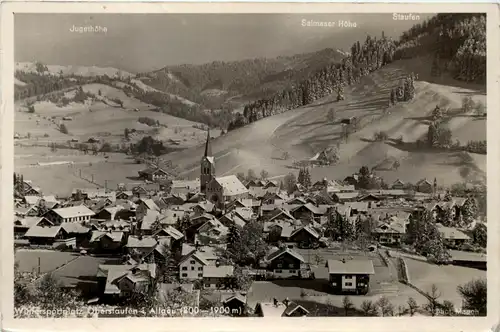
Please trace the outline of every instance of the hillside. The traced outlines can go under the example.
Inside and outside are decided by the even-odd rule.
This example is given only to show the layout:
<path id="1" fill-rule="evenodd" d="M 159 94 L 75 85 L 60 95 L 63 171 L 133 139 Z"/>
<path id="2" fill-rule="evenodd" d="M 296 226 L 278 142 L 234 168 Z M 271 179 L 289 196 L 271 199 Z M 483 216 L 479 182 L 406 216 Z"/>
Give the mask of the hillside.
<path id="1" fill-rule="evenodd" d="M 450 151 L 412 150 L 395 144 L 390 140 L 383 142 L 373 142 L 373 133 L 384 129 L 392 139 L 403 137 L 404 142 L 413 142 L 427 133 L 428 119 L 435 105 L 449 108 L 452 115 L 446 120 L 452 132 L 453 140 L 458 139 L 463 143 L 472 140 L 485 140 L 486 120 L 470 114 L 453 115 L 455 110 L 461 107 L 462 96 L 469 95 L 476 101 L 485 102 L 485 96 L 481 91 L 431 83 L 420 80 L 416 82 L 416 95 L 414 100 L 394 106 L 385 111 L 389 92 L 407 73 L 404 68 L 418 69 L 419 58 L 413 66 L 410 59 L 395 62 L 363 78 L 360 82 L 345 90 L 345 101 L 336 102 L 335 96 L 330 95 L 309 105 L 265 118 L 230 132 L 219 138 L 213 140 L 213 149 L 216 160 L 218 174 L 245 172 L 252 167 L 258 175 L 261 169 L 267 170 L 271 176 L 282 176 L 294 170 L 290 167 L 296 161 L 310 158 L 317 152 L 328 147 L 335 147 L 340 140 L 340 124 L 328 122 L 327 113 L 333 106 L 338 119 L 356 116 L 361 119 L 360 130 L 350 136 L 346 143 L 340 143 L 340 162 L 334 166 L 312 168 L 311 173 L 314 181 L 326 176 L 330 178 L 342 178 L 355 172 L 363 165 L 371 167 L 388 182 L 398 178 L 415 182 L 430 175 L 437 177 L 439 185 L 448 185 L 463 181 L 463 174 L 467 174 L 468 180 L 485 181 L 486 155 Z M 197 178 L 199 170 L 196 166 L 202 154 L 202 147 L 170 154 L 165 157 L 187 168 L 184 177 Z M 401 165 L 398 170 L 384 170 L 384 164 L 391 163 L 397 159 Z M 281 155 L 286 150 L 290 155 L 290 160 L 281 160 Z M 423 71 L 417 75 L 425 77 L 427 72 Z"/>
<path id="2" fill-rule="evenodd" d="M 145 135 L 149 135 L 166 141 L 170 139 L 178 141 L 177 147 L 188 147 L 201 144 L 206 136 L 206 132 L 199 129 L 198 123 L 175 117 L 156 111 L 156 107 L 129 96 L 124 90 L 104 84 L 93 83 L 71 88 L 51 94 L 29 103 L 21 102 L 16 102 L 15 130 L 21 137 L 21 141 L 28 143 L 35 141 L 39 143 L 75 141 L 82 142 L 87 140 L 91 137 L 113 144 L 133 143 Z M 158 121 L 158 125 L 152 126 L 139 122 L 139 118 L 148 118 Z M 136 131 L 131 137 L 131 141 L 123 142 L 125 128 Z M 60 126 L 63 122 L 68 130 L 68 134 L 61 133 Z"/>
<path id="3" fill-rule="evenodd" d="M 253 59 L 230 62 L 223 62 L 217 61 L 201 65 L 190 65 L 170 66 L 154 72 L 141 74 L 141 81 L 161 91 L 176 94 L 203 105 L 208 108 L 217 109 L 222 107 L 228 99 L 237 96 L 244 101 L 265 97 L 285 88 L 290 84 L 307 76 L 312 72 L 329 64 L 338 62 L 346 56 L 339 51 L 331 49 L 325 49 L 320 51 L 292 56 L 269 59 Z M 233 107 L 239 106 L 233 98 Z"/>

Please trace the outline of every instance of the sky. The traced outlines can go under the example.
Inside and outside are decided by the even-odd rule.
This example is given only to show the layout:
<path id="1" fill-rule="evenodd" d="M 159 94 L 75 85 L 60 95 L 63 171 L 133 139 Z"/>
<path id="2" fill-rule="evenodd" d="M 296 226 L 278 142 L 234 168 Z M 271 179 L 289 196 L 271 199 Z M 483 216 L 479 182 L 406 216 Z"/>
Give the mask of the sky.
<path id="1" fill-rule="evenodd" d="M 15 14 L 14 28 L 15 62 L 39 61 L 45 64 L 60 65 L 110 66 L 133 72 L 144 72 L 162 68 L 167 65 L 188 64 L 199 64 L 214 61 L 229 61 L 260 57 L 272 57 L 316 51 L 325 48 L 349 50 L 352 43 L 358 40 L 363 41 L 368 33 L 373 36 L 380 36 L 383 30 L 386 36 L 398 38 L 405 30 L 431 16 L 431 14 L 419 14 L 420 19 L 413 21 L 401 21 L 393 20 L 392 14 L 28 14 Z M 335 22 L 335 27 L 311 27 L 303 26 L 303 20 L 308 21 Z M 73 27 L 98 26 L 107 32 L 72 32 Z M 351 22 L 341 28 L 338 21 Z"/>

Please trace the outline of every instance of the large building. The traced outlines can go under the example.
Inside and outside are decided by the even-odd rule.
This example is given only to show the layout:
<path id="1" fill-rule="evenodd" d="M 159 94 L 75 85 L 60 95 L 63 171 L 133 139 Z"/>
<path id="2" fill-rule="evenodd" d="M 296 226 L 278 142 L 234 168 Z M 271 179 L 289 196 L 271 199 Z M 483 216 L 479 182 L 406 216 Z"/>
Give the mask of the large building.
<path id="1" fill-rule="evenodd" d="M 219 208 L 224 207 L 224 203 L 241 199 L 247 198 L 248 194 L 248 190 L 235 175 L 231 175 L 222 177 L 215 177 L 215 161 L 212 155 L 210 133 L 208 132 L 204 155 L 201 160 L 200 187 L 200 191 L 205 194 L 206 199 L 214 204 Z"/>

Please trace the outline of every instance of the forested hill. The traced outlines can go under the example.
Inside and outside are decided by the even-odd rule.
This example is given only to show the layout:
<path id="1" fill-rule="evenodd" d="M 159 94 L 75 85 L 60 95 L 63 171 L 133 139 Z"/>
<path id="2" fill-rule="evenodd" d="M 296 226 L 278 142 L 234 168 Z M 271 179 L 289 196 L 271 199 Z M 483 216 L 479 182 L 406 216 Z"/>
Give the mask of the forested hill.
<path id="1" fill-rule="evenodd" d="M 363 43 L 357 42 L 353 44 L 350 56 L 345 58 L 338 64 L 330 64 L 313 72 L 308 78 L 296 83 L 291 87 L 283 90 L 268 98 L 263 98 L 246 105 L 242 114 L 237 115 L 235 119 L 229 124 L 228 131 L 269 116 L 308 104 L 331 93 L 337 93 L 337 100 L 343 99 L 343 90 L 345 86 L 358 82 L 360 78 L 390 63 L 401 59 L 429 55 L 433 55 L 432 71 L 434 75 L 450 74 L 453 78 L 464 81 L 484 83 L 486 75 L 486 18 L 484 14 L 439 14 L 421 24 L 417 24 L 408 31 L 402 34 L 400 40 L 393 40 L 385 37 L 383 33 L 380 38 L 368 36 Z"/>
<path id="2" fill-rule="evenodd" d="M 259 58 L 229 62 L 216 61 L 200 65 L 192 65 L 188 64 L 175 66 L 169 66 L 155 72 L 140 74 L 141 79 L 145 83 L 161 91 L 175 94 L 203 105 L 210 109 L 219 109 L 229 99 L 236 97 L 242 97 L 250 99 L 255 99 L 269 96 L 288 87 L 288 83 L 306 78 L 310 73 L 331 63 L 337 63 L 346 56 L 342 52 L 332 49 L 325 49 L 320 51 L 283 57 L 271 58 Z"/>

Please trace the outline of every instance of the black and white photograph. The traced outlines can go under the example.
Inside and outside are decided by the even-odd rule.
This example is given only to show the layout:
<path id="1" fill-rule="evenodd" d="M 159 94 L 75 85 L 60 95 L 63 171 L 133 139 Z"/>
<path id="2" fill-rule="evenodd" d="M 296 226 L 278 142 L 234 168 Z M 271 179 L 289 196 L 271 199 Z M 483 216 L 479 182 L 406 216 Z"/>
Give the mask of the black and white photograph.
<path id="1" fill-rule="evenodd" d="M 14 13 L 13 170 L 3 181 L 13 181 L 12 221 L 14 281 L 13 292 L 14 318 L 54 318 L 199 317 L 236 318 L 343 317 L 488 317 L 488 290 L 487 149 L 487 73 L 487 12 L 288 13 L 285 4 L 281 13 Z"/>

